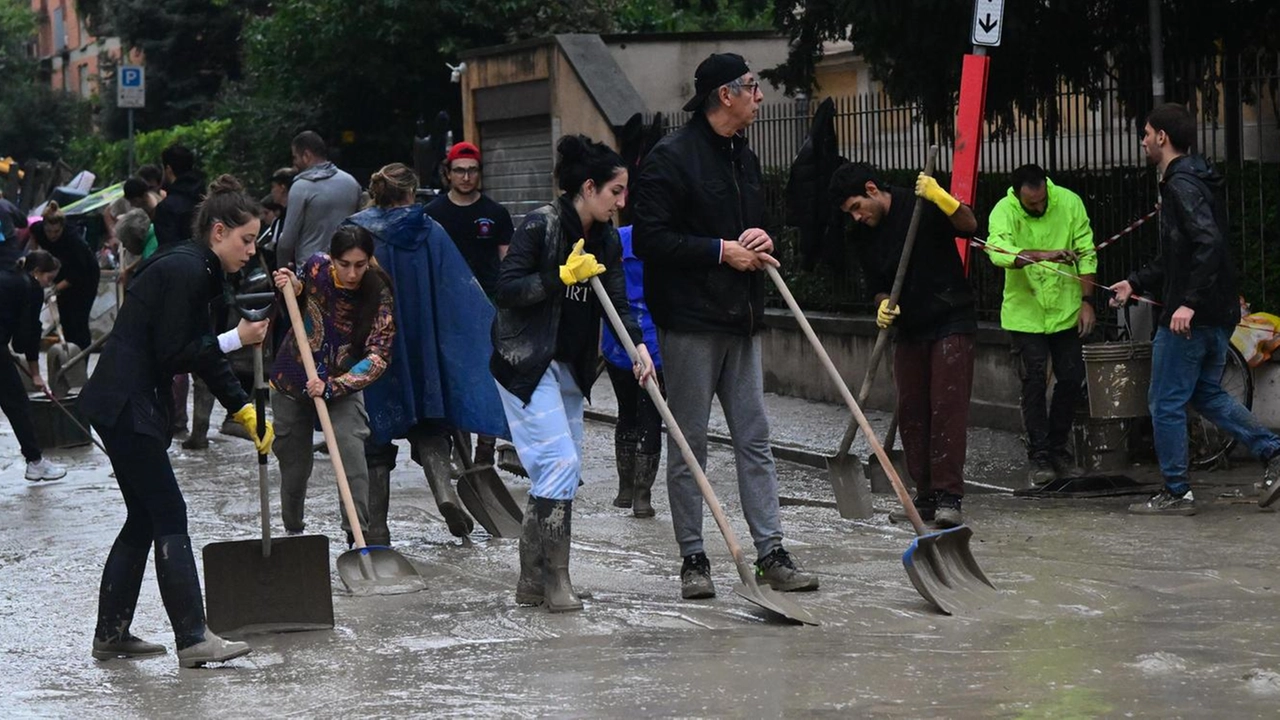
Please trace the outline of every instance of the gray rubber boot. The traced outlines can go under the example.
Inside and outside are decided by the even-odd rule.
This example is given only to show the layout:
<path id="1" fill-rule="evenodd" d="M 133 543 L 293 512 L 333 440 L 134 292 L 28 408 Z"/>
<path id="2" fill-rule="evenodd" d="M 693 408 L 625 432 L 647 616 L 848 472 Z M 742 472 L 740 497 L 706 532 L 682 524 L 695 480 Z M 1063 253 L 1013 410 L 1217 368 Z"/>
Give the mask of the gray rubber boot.
<path id="1" fill-rule="evenodd" d="M 544 602 L 550 612 L 556 613 L 582 610 L 583 605 L 578 595 L 574 592 L 569 574 L 569 562 L 571 538 L 572 501 L 533 497 L 538 533 L 541 539 L 543 560 Z"/>
<path id="2" fill-rule="evenodd" d="M 364 531 L 366 545 L 390 546 L 390 534 L 388 524 L 390 481 L 391 466 L 371 463 L 368 467 L 369 478 L 368 501 L 369 522 Z"/>
<path id="3" fill-rule="evenodd" d="M 538 605 L 542 603 L 544 594 L 542 552 L 541 537 L 539 533 L 534 498 L 530 496 L 525 509 L 519 545 L 520 573 L 516 588 L 515 599 L 517 605 Z"/>
<path id="4" fill-rule="evenodd" d="M 167 650 L 164 646 L 143 641 L 129 633 L 151 546 L 137 548 L 126 544 L 117 537 L 104 566 L 100 587 L 97 624 L 92 645 L 92 656 L 99 660 L 118 658 L 139 658 L 165 654 Z"/>
<path id="5" fill-rule="evenodd" d="M 413 447 L 415 459 L 423 468 L 427 483 L 436 501 L 437 506 L 445 520 L 451 534 L 457 537 L 466 537 L 474 530 L 473 520 L 465 511 L 450 480 L 451 474 L 451 447 L 447 438 L 437 435 L 431 435 L 417 440 Z"/>
<path id="6" fill-rule="evenodd" d="M 183 449 L 208 449 L 208 435 L 210 423 L 210 418 L 216 398 L 203 381 L 197 378 L 193 382 L 193 404 L 191 416 L 191 428 L 189 437 L 182 444 Z"/>
<path id="7" fill-rule="evenodd" d="M 633 491 L 637 468 L 637 446 L 635 442 L 630 440 L 616 439 L 615 444 L 615 451 L 616 469 L 619 483 L 618 492 L 612 503 L 614 507 L 623 508 L 631 508 L 633 503 Z"/>
<path id="8" fill-rule="evenodd" d="M 651 504 L 651 492 L 659 469 L 661 454 L 657 453 L 636 453 L 636 472 L 633 493 L 632 509 L 635 518 L 651 518 L 655 516 L 655 511 Z"/>

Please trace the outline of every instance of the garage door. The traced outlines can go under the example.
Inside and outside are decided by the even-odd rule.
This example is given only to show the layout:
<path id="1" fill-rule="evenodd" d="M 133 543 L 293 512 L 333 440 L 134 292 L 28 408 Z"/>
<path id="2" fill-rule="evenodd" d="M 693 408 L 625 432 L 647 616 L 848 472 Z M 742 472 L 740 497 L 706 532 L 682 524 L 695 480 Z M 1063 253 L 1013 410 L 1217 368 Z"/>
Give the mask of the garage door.
<path id="1" fill-rule="evenodd" d="M 490 121 L 480 124 L 481 147 L 484 163 L 484 192 L 509 210 L 517 227 L 526 212 L 551 202 L 554 198 L 552 175 L 553 165 L 553 150 L 551 138 L 551 124 L 549 115 Z"/>

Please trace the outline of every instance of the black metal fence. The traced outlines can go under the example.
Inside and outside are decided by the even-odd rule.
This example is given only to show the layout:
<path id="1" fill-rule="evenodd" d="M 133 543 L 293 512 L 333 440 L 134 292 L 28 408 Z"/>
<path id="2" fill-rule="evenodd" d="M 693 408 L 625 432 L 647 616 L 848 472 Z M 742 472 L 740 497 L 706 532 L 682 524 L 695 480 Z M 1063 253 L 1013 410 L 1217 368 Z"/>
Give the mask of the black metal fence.
<path id="1" fill-rule="evenodd" d="M 1008 189 L 1008 173 L 1027 162 L 1042 165 L 1055 183 L 1079 193 L 1089 213 L 1098 244 L 1152 210 L 1157 202 L 1156 178 L 1140 148 L 1141 124 L 1126 114 L 1117 88 L 1094 89 L 1088 93 L 1065 87 L 1044 120 L 1016 114 L 1009 123 L 987 123 L 983 145 L 974 208 L 979 220 L 979 237 L 985 237 L 987 214 Z M 1280 68 L 1273 58 L 1221 62 L 1206 72 L 1170 73 L 1169 99 L 1189 103 L 1200 117 L 1200 151 L 1212 159 L 1226 178 L 1233 254 L 1241 274 L 1241 292 L 1257 310 L 1280 311 L 1280 120 L 1277 91 Z M 807 135 L 819 99 L 783 99 L 765 104 L 747 134 L 765 169 L 767 199 L 792 289 L 807 307 L 863 313 L 870 308 L 852 252 L 839 267 L 820 267 L 809 273 L 798 269 L 794 232 L 779 225 L 784 215 L 783 187 L 792 161 Z M 919 107 L 893 104 L 881 92 L 836 98 L 836 128 L 843 156 L 876 164 L 890 182 L 907 183 L 923 167 L 930 143 L 942 146 L 937 174 L 945 187 L 949 182 L 952 152 L 948 130 L 922 123 Z M 1159 234 L 1154 219 L 1099 253 L 1099 282 L 1114 282 L 1153 257 Z M 983 319 L 997 320 L 1004 277 L 980 252 L 974 252 L 970 273 Z M 689 113 L 664 114 L 669 130 L 686 122 Z"/>

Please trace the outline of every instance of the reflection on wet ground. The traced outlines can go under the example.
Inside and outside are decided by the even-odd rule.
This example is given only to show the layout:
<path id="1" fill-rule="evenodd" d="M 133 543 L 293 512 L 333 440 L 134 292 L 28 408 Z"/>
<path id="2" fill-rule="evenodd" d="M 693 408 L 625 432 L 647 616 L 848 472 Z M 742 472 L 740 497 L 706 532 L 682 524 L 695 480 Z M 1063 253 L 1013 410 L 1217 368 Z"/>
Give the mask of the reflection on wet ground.
<path id="1" fill-rule="evenodd" d="M 1274 556 L 1275 517 L 1242 500 L 1223 498 L 1193 518 L 1136 518 L 1123 513 L 1130 498 L 1062 501 L 1026 500 L 999 493 L 972 494 L 966 502 L 978 562 L 1003 593 L 996 604 L 972 616 L 948 618 L 932 611 L 913 590 L 900 564 L 911 530 L 888 524 L 882 512 L 868 522 L 841 520 L 833 508 L 796 505 L 782 508 L 789 546 L 804 565 L 821 576 L 822 591 L 794 597 L 824 623 L 815 629 L 779 624 L 730 592 L 737 575 L 711 520 L 704 525 L 720 598 L 696 603 L 679 600 L 678 565 L 662 483 L 655 490 L 656 520 L 637 520 L 608 504 L 614 495 L 611 427 L 588 422 L 586 484 L 574 509 L 573 580 L 595 592 L 584 612 L 557 616 L 513 605 L 518 543 L 475 534 L 469 547 L 448 535 L 417 467 L 402 452 L 393 478 L 392 531 L 396 549 L 413 560 L 429 583 L 426 592 L 390 597 L 352 597 L 333 574 L 337 626 L 333 631 L 254 637 L 255 653 L 219 671 L 178 671 L 174 655 L 138 662 L 96 662 L 88 656 L 100 567 L 125 512 L 102 455 L 90 447 L 64 453 L 72 471 L 62 482 L 27 484 L 11 435 L 0 436 L 6 466 L 0 474 L 0 643 L 9 717 L 404 716 L 538 717 L 663 716 L 694 717 L 1273 717 L 1280 696 L 1280 636 L 1273 618 L 1280 599 Z M 209 451 L 173 450 L 196 544 L 252 537 L 258 528 L 255 462 L 249 444 L 214 435 Z M 1013 486 L 1012 436 L 976 430 L 974 460 L 991 484 Z M 308 507 L 310 529 L 330 534 L 333 558 L 342 550 L 331 474 L 319 461 Z M 709 472 L 737 532 L 745 539 L 729 449 L 712 445 Z M 134 628 L 142 637 L 173 644 L 150 568 Z M 780 463 L 782 493 L 799 499 L 831 500 L 822 471 Z M 1250 470 L 1214 481 L 1246 482 Z M 877 496 L 877 509 L 888 510 L 891 498 Z M 517 494 L 528 486 L 507 476 Z"/>

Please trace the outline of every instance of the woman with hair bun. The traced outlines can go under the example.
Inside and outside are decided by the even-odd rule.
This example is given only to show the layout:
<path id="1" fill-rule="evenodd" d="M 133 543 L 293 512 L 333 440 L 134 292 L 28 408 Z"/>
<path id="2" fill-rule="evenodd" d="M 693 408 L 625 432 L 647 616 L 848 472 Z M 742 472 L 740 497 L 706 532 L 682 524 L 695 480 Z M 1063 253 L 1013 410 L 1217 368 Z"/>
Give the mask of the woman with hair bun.
<path id="1" fill-rule="evenodd" d="M 161 597 L 174 631 L 179 665 L 185 668 L 226 661 L 250 652 L 248 644 L 223 640 L 206 628 L 203 600 L 188 528 L 186 505 L 166 452 L 171 440 L 172 376 L 192 372 L 202 379 L 235 420 L 247 430 L 260 454 L 269 454 L 274 434 L 268 421 L 264 436 L 258 437 L 256 410 L 230 367 L 225 354 L 264 339 L 268 323 L 242 320 L 235 329 L 215 336 L 211 317 L 222 317 L 225 275 L 241 270 L 255 254 L 261 208 L 231 175 L 223 175 L 209 185 L 207 198 L 197 207 L 194 240 L 177 243 L 138 265 L 128 285 L 124 302 L 95 370 L 79 397 L 80 408 L 102 438 L 126 506 L 127 518 L 110 551 L 103 570 L 92 655 L 99 660 L 142 657 L 166 653 L 165 647 L 138 639 L 129 632 L 151 544 L 155 544 L 155 566 Z"/>
<path id="2" fill-rule="evenodd" d="M 568 571 L 572 507 L 581 471 L 583 405 L 594 379 L 602 311 L 588 281 L 598 274 L 642 359 L 634 368 L 635 377 L 643 384 L 655 371 L 626 295 L 621 242 L 611 221 L 625 203 L 628 174 L 623 160 L 611 148 L 581 135 L 563 137 L 557 145 L 556 179 L 562 194 L 555 202 L 527 214 L 515 234 L 500 272 L 495 298 L 498 309 L 492 332 L 494 351 L 489 367 L 498 385 L 513 441 L 532 482 L 520 542 L 520 576 L 516 590 L 517 604 L 545 604 L 552 613 L 582 609 L 582 602 L 572 587 Z"/>
<path id="3" fill-rule="evenodd" d="M 16 266 L 0 271 L 0 344 L 6 352 L 9 347 L 26 358 L 31 379 L 37 388 L 45 388 L 38 363 L 41 329 L 39 316 L 43 303 L 43 289 L 51 286 L 61 263 L 45 250 L 33 250 L 17 261 Z M 25 478 L 30 481 L 55 480 L 65 476 L 66 469 L 43 458 L 31 419 L 29 398 L 14 363 L 0 363 L 0 407 L 13 429 L 26 463 Z"/>
<path id="4" fill-rule="evenodd" d="M 50 201 L 42 213 L 42 219 L 31 226 L 30 233 L 38 248 L 48 251 L 61 262 L 61 268 L 54 282 L 59 319 L 66 339 L 84 349 L 92 343 L 89 321 L 92 306 L 97 296 L 100 271 L 96 257 L 85 241 L 84 228 L 77 224 L 70 223 L 55 201 Z"/>

